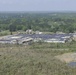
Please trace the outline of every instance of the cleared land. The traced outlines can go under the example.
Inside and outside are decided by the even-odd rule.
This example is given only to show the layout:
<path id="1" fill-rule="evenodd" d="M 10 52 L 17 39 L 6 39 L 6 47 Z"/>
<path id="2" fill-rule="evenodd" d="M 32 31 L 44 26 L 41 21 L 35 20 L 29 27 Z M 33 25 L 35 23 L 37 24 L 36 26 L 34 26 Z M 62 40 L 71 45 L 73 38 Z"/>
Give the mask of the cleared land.
<path id="1" fill-rule="evenodd" d="M 66 53 L 61 55 L 55 56 L 55 57 L 63 62 L 69 63 L 72 62 L 76 62 L 76 53 Z"/>
<path id="2" fill-rule="evenodd" d="M 19 45 L 8 45 L 10 44 L 4 45 L 0 44 L 0 75 L 76 75 L 76 68 L 72 68 L 67 65 L 66 63 L 62 62 L 56 58 L 55 57 L 55 56 L 60 55 L 65 53 L 74 52 L 75 52 L 76 46 L 75 48 L 76 43 L 72 44 L 53 44 L 41 43 L 36 43 L 29 46 Z M 70 45 L 70 47 L 68 46 Z"/>

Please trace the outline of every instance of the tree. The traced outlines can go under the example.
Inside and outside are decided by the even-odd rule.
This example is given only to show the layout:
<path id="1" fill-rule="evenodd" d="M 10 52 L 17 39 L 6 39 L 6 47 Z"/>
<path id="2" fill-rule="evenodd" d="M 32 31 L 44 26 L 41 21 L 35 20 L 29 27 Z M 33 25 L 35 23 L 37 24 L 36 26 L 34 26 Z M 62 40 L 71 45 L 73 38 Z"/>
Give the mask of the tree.
<path id="1" fill-rule="evenodd" d="M 9 26 L 9 30 L 11 33 L 12 36 L 12 32 L 15 31 L 16 31 L 16 26 L 12 24 Z"/>

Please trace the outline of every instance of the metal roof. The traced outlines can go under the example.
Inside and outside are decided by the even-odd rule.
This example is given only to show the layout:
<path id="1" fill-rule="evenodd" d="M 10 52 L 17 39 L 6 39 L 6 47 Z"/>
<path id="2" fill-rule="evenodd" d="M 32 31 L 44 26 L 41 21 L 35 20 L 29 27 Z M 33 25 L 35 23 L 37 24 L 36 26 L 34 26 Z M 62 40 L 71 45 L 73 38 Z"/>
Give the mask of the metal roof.
<path id="1" fill-rule="evenodd" d="M 0 42 L 5 42 L 9 43 L 14 40 L 20 40 L 24 38 L 27 38 L 28 37 L 33 39 L 40 38 L 43 40 L 45 40 L 49 39 L 47 40 L 51 39 L 55 39 L 61 41 L 62 41 L 68 38 L 68 36 L 71 37 L 73 35 L 71 34 L 19 34 L 15 35 L 11 35 L 7 36 L 2 39 L 0 39 Z M 65 37 L 67 38 L 64 38 Z"/>

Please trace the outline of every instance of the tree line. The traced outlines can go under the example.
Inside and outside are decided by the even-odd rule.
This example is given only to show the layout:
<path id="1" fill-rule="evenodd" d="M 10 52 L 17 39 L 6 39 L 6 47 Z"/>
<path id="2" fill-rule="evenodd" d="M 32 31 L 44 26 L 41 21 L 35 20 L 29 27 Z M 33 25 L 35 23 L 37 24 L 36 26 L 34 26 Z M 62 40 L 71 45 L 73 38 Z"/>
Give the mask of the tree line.
<path id="1" fill-rule="evenodd" d="M 76 13 L 0 13 L 0 31 L 3 30 L 16 31 L 21 30 L 26 31 L 27 29 L 31 29 L 35 31 L 37 30 L 41 31 L 45 31 L 54 32 L 54 33 L 58 31 L 68 33 L 73 33 L 76 29 Z"/>

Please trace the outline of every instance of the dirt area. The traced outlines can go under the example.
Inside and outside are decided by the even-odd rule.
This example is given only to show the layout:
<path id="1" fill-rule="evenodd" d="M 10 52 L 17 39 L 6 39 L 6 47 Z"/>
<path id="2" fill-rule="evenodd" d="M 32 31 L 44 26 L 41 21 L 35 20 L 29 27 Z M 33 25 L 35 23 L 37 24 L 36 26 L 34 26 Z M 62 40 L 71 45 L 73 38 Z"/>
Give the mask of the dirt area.
<path id="1" fill-rule="evenodd" d="M 61 61 L 64 62 L 68 63 L 72 62 L 76 62 L 76 53 L 66 53 L 61 55 L 55 56 L 55 57 Z"/>

